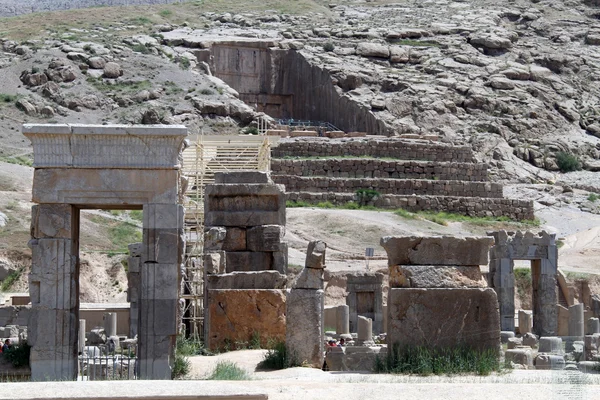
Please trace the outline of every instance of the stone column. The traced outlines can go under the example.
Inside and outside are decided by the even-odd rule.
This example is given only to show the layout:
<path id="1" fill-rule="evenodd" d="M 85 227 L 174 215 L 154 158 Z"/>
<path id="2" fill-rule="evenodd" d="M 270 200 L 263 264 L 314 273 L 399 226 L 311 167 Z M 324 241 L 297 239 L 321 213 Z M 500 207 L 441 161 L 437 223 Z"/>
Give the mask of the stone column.
<path id="1" fill-rule="evenodd" d="M 107 338 L 118 335 L 117 334 L 117 314 L 115 313 L 105 313 L 104 316 L 104 328 Z"/>
<path id="2" fill-rule="evenodd" d="M 500 314 L 501 331 L 515 331 L 514 317 L 515 311 L 514 300 L 515 296 L 514 285 L 514 265 L 513 261 L 507 258 L 495 259 L 490 261 L 490 266 L 492 286 L 496 292 L 498 297 Z"/>
<path id="3" fill-rule="evenodd" d="M 79 291 L 78 280 L 78 242 L 72 239 L 78 237 L 77 231 L 79 214 L 71 205 L 41 204 L 32 208 L 32 239 L 29 244 L 32 250 L 32 264 L 29 282 L 32 307 L 29 323 L 29 333 L 28 342 L 32 346 L 30 360 L 32 381 L 76 380 L 77 374 Z"/>
<path id="4" fill-rule="evenodd" d="M 128 284 L 127 299 L 130 304 L 129 316 L 130 314 L 129 323 L 129 337 L 133 338 L 137 335 L 138 331 L 139 305 L 140 273 L 140 268 L 142 248 L 142 243 L 135 243 L 128 246 L 129 253 L 130 255 L 128 259 Z"/>
<path id="5" fill-rule="evenodd" d="M 357 346 L 371 346 L 375 344 L 372 337 L 373 326 L 372 328 L 372 319 L 361 316 L 358 316 L 357 342 Z"/>
<path id="6" fill-rule="evenodd" d="M 348 334 L 350 333 L 349 324 L 349 305 L 341 305 L 336 308 L 336 335 Z"/>
<path id="7" fill-rule="evenodd" d="M 519 331 L 521 335 L 532 332 L 532 316 L 531 312 L 522 310 L 519 310 L 518 316 L 519 326 Z"/>
<path id="8" fill-rule="evenodd" d="M 533 315 L 533 332 L 539 336 L 553 336 L 557 334 L 558 320 L 556 305 L 558 303 L 557 290 L 557 270 L 556 257 L 551 256 L 554 246 L 548 246 L 548 259 L 534 260 L 532 262 Z"/>
<path id="9" fill-rule="evenodd" d="M 179 300 L 178 292 L 182 259 L 185 241 L 183 227 L 183 206 L 174 204 L 149 204 L 144 206 L 143 252 L 140 271 L 140 285 L 138 335 L 138 346 L 139 378 L 144 379 L 171 379 L 171 369 L 174 358 L 174 349 L 177 332 L 177 315 Z"/>
<path id="10" fill-rule="evenodd" d="M 583 340 L 584 332 L 584 305 L 581 303 L 569 307 L 569 336 L 573 338 L 578 338 L 576 340 Z"/>
<path id="11" fill-rule="evenodd" d="M 592 335 L 600 333 L 600 320 L 597 318 L 590 318 L 587 320 L 586 327 L 586 335 Z"/>
<path id="12" fill-rule="evenodd" d="M 80 353 L 82 353 L 86 344 L 86 322 L 84 319 L 80 319 L 79 322 L 78 343 L 79 344 L 78 349 Z"/>
<path id="13" fill-rule="evenodd" d="M 286 307 L 286 346 L 289 358 L 292 361 L 296 364 L 307 364 L 317 368 L 321 368 L 324 360 L 324 328 L 323 323 L 324 301 L 324 290 L 300 289 L 292 289 L 287 292 Z"/>

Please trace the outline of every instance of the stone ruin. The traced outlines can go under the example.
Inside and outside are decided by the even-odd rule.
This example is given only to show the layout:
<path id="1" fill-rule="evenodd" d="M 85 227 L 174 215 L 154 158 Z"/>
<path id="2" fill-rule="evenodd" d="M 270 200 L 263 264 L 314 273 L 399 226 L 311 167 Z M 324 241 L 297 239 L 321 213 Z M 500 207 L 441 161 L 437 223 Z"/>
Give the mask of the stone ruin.
<path id="1" fill-rule="evenodd" d="M 358 322 L 360 316 L 371 319 L 374 333 L 378 334 L 383 332 L 383 274 L 379 273 L 370 273 L 356 273 L 347 275 L 347 293 L 346 302 L 349 308 L 349 328 L 350 332 L 358 332 Z"/>
<path id="2" fill-rule="evenodd" d="M 439 348 L 461 346 L 467 346 L 474 349 L 500 351 L 500 324 L 497 297 L 493 289 L 487 288 L 479 267 L 488 263 L 488 252 L 493 240 L 489 238 L 421 237 L 383 237 L 380 242 L 388 254 L 389 276 L 387 339 L 388 349 L 395 345 L 406 346 L 424 346 L 430 348 Z"/>
<path id="3" fill-rule="evenodd" d="M 284 341 L 286 333 L 286 300 L 287 244 L 282 241 L 285 233 L 285 194 L 283 186 L 274 184 L 267 173 L 254 171 L 215 173 L 215 183 L 205 186 L 205 229 L 204 250 L 205 284 L 206 288 L 204 334 L 207 347 L 212 350 L 234 348 L 260 338 L 260 346 L 266 346 L 270 340 Z"/>
<path id="4" fill-rule="evenodd" d="M 138 376 L 143 379 L 170 379 L 177 331 L 178 290 L 184 245 L 181 166 L 179 158 L 188 130 L 183 126 L 28 125 L 22 128 L 23 134 L 31 140 L 34 152 L 33 203 L 31 229 L 32 268 L 29 280 L 32 308 L 29 323 L 29 343 L 32 347 L 30 360 L 32 380 L 75 380 L 77 375 L 79 292 L 79 215 L 81 209 L 143 209 L 143 241 L 140 254 L 139 290 L 136 297 L 139 310 L 138 325 Z"/>
<path id="5" fill-rule="evenodd" d="M 531 260 L 533 295 L 533 332 L 539 336 L 552 336 L 557 334 L 557 264 L 558 252 L 556 244 L 555 235 L 542 232 L 536 235 L 530 232 L 523 233 L 519 232 L 509 234 L 505 230 L 488 234 L 494 238 L 494 244 L 490 252 L 489 275 L 489 286 L 495 289 L 498 296 L 500 310 L 502 331 L 515 331 L 515 310 L 514 301 L 515 297 L 514 260 Z"/>

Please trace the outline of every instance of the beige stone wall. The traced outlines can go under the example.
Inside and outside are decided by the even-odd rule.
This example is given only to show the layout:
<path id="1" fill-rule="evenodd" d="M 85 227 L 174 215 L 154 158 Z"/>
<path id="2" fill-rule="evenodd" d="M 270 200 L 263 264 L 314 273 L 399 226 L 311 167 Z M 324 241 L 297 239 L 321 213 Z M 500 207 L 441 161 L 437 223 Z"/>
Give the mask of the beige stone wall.
<path id="1" fill-rule="evenodd" d="M 287 191 L 293 192 L 297 191 L 314 193 L 315 192 L 354 192 L 361 189 L 371 189 L 384 194 L 407 195 L 421 195 L 444 196 L 498 198 L 503 197 L 503 189 L 501 184 L 486 182 L 448 181 L 413 179 L 354 179 L 319 177 L 303 177 L 288 175 L 277 175 L 272 178 L 277 183 L 285 185 Z"/>
<path id="2" fill-rule="evenodd" d="M 245 347 L 250 343 L 254 335 L 260 335 L 260 343 L 263 348 L 275 341 L 285 342 L 286 332 L 286 296 L 284 290 L 260 290 L 212 289 L 208 292 L 208 307 L 206 311 L 209 321 L 208 334 L 205 339 L 208 347 L 211 351 L 223 350 L 227 349 L 232 350 L 238 347 Z"/>
<path id="3" fill-rule="evenodd" d="M 383 195 L 372 203 L 377 207 L 393 209 L 402 208 L 408 211 L 415 212 L 426 210 L 452 212 L 477 217 L 493 216 L 498 217 L 504 216 L 516 220 L 534 220 L 533 202 L 529 201 L 495 198 L 427 196 Z M 346 193 L 327 193 L 287 192 L 286 196 L 288 201 L 303 201 L 316 204 L 320 202 L 330 201 L 334 204 L 344 204 L 351 201 L 356 201 L 356 194 Z"/>
<path id="4" fill-rule="evenodd" d="M 332 159 L 309 159 L 305 160 L 283 159 L 274 159 L 270 162 L 273 175 L 322 176 L 337 178 L 379 178 L 449 180 L 466 181 L 488 181 L 487 164 L 445 162 L 423 161 L 409 161 L 369 159 L 351 159 L 336 158 Z"/>
<path id="5" fill-rule="evenodd" d="M 276 158 L 304 156 L 303 157 L 365 156 L 378 157 L 389 157 L 407 160 L 422 160 L 444 162 L 475 162 L 471 148 L 467 146 L 456 146 L 440 143 L 422 142 L 411 140 L 385 139 L 357 139 L 341 143 L 337 141 L 335 146 L 331 145 L 331 141 L 327 139 L 312 139 L 282 142 L 272 149 L 272 156 Z"/>

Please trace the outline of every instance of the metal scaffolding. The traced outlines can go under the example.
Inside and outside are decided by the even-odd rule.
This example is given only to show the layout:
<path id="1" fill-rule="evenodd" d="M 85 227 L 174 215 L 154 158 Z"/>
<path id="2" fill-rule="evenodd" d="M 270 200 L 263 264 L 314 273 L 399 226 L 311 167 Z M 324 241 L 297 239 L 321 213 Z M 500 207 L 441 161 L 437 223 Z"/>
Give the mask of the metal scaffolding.
<path id="1" fill-rule="evenodd" d="M 182 173 L 189 180 L 185 194 L 185 227 L 186 237 L 185 268 L 182 281 L 181 296 L 183 308 L 182 313 L 182 323 L 185 327 L 185 334 L 202 340 L 204 313 L 204 272 L 203 268 L 204 208 L 204 189 L 206 185 L 214 182 L 215 173 L 239 170 L 249 170 L 270 171 L 270 148 L 280 138 L 269 136 L 240 135 L 236 136 L 199 135 L 190 140 L 192 145 L 183 151 L 183 164 Z"/>

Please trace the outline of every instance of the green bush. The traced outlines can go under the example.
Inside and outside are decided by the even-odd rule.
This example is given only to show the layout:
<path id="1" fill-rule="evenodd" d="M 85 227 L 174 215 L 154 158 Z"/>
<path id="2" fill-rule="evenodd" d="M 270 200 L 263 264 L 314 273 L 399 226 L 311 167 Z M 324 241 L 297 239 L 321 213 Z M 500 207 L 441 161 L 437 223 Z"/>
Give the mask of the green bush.
<path id="1" fill-rule="evenodd" d="M 180 354 L 176 354 L 173 367 L 173 377 L 174 379 L 178 378 L 182 378 L 186 376 L 189 372 L 191 367 L 190 362 L 188 358 Z"/>
<path id="2" fill-rule="evenodd" d="M 245 132 L 246 134 L 257 135 L 260 133 L 258 128 L 256 127 L 247 127 L 245 130 Z"/>
<path id="3" fill-rule="evenodd" d="M 176 354 L 183 356 L 193 356 L 203 354 L 204 350 L 203 343 L 199 340 L 191 338 L 187 338 L 182 335 L 178 335 L 176 342 Z"/>
<path id="4" fill-rule="evenodd" d="M 501 367 L 497 350 L 479 351 L 460 346 L 450 348 L 432 349 L 416 346 L 401 347 L 395 344 L 383 358 L 377 357 L 375 363 L 375 371 L 379 373 L 430 375 L 473 373 L 480 375 L 488 375 L 494 371 L 499 371 Z"/>
<path id="5" fill-rule="evenodd" d="M 323 44 L 323 50 L 327 52 L 332 52 L 335 48 L 335 44 L 334 46 L 333 42 L 330 41 Z"/>
<path id="6" fill-rule="evenodd" d="M 4 358 L 9 362 L 15 367 L 21 367 L 28 366 L 29 364 L 30 351 L 31 347 L 27 343 L 20 345 L 15 345 L 8 350 L 3 353 Z"/>
<path id="7" fill-rule="evenodd" d="M 590 193 L 587 198 L 588 201 L 592 202 L 596 202 L 600 197 L 595 193 Z"/>
<path id="8" fill-rule="evenodd" d="M 24 267 L 21 267 L 16 270 L 11 272 L 7 276 L 2 282 L 0 286 L 0 290 L 1 292 L 5 292 L 9 291 L 14 284 L 16 282 L 19 280 L 24 270 Z"/>
<path id="9" fill-rule="evenodd" d="M 142 44 L 135 44 L 132 48 L 133 51 L 136 52 L 143 54 L 149 54 L 150 52 L 149 48 L 146 46 Z"/>
<path id="10" fill-rule="evenodd" d="M 380 196 L 380 194 L 378 191 L 370 189 L 360 189 L 356 191 L 356 194 L 359 206 L 364 206 L 366 205 Z"/>
<path id="11" fill-rule="evenodd" d="M 289 357 L 287 351 L 286 346 L 284 342 L 278 342 L 270 349 L 269 349 L 265 355 L 263 360 L 259 363 L 258 367 L 264 369 L 269 369 L 273 370 L 282 369 L 293 367 L 300 366 L 297 360 L 293 357 Z"/>
<path id="12" fill-rule="evenodd" d="M 561 172 L 569 172 L 579 170 L 581 169 L 581 162 L 577 156 L 570 153 L 564 152 L 558 152 L 556 155 L 556 159 L 558 167 Z"/>
<path id="13" fill-rule="evenodd" d="M 228 361 L 219 361 L 209 377 L 206 379 L 211 380 L 249 380 L 250 378 L 247 372 L 239 367 L 235 363 Z"/>

